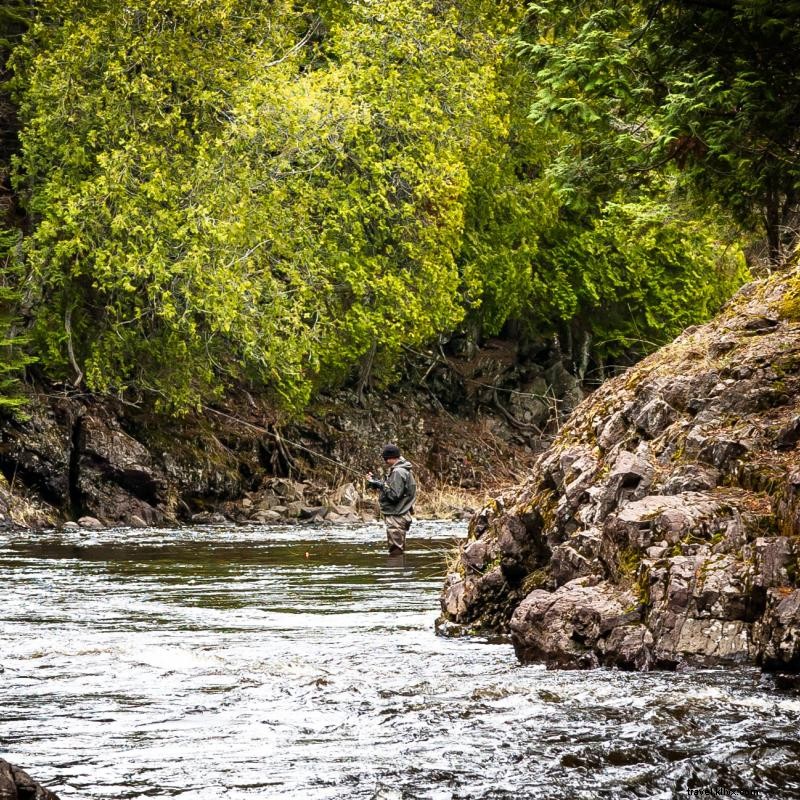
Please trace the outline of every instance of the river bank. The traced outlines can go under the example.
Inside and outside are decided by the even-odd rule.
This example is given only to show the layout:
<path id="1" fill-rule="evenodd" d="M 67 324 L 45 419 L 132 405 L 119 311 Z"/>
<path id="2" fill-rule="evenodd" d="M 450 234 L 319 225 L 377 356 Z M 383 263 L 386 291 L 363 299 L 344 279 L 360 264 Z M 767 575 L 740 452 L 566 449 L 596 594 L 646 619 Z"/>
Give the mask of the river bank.
<path id="1" fill-rule="evenodd" d="M 379 514 L 375 497 L 364 489 L 364 475 L 381 468 L 380 447 L 387 441 L 398 441 L 414 462 L 422 487 L 420 513 L 425 516 L 464 516 L 480 504 L 486 490 L 514 480 L 508 465 L 530 461 L 531 447 L 513 442 L 503 421 L 489 415 L 456 419 L 405 397 L 402 419 L 380 398 L 375 407 L 353 408 L 346 397 L 310 412 L 300 423 L 280 425 L 269 406 L 250 404 L 243 398 L 175 420 L 120 406 L 110 398 L 76 397 L 34 393 L 26 409 L 30 418 L 22 423 L 8 422 L 2 431 L 0 495 L 6 522 L 34 529 L 72 523 L 93 527 L 201 524 L 231 521 L 256 524 L 280 521 L 369 521 Z"/>
<path id="2" fill-rule="evenodd" d="M 72 522 L 90 527 L 202 524 L 229 521 L 254 524 L 297 519 L 334 522 L 372 520 L 378 512 L 374 496 L 364 490 L 364 473 L 383 467 L 378 454 L 384 442 L 396 441 L 412 461 L 421 487 L 419 513 L 426 517 L 464 518 L 480 505 L 487 494 L 519 482 L 564 415 L 585 395 L 578 381 L 566 367 L 561 353 L 544 344 L 536 353 L 522 352 L 515 342 L 492 340 L 461 354 L 439 352 L 410 356 L 401 384 L 384 389 L 358 387 L 319 397 L 301 418 L 283 418 L 265 398 L 239 388 L 219 402 L 177 418 L 157 412 L 143 400 L 138 405 L 109 396 L 85 395 L 68 386 L 38 383 L 29 387 L 25 421 L 5 420 L 0 429 L 0 523 L 39 529 Z"/>

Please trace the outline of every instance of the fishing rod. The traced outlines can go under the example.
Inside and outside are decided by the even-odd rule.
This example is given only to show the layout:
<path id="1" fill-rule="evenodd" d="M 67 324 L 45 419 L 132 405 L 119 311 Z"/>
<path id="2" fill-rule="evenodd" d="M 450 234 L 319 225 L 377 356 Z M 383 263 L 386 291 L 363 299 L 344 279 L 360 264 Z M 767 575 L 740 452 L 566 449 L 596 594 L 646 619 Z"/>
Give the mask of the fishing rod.
<path id="1" fill-rule="evenodd" d="M 309 448 L 299 443 L 286 438 L 282 434 L 272 431 L 265 427 L 254 424 L 204 405 L 203 409 L 216 415 L 227 419 L 274 438 L 280 444 L 285 443 L 291 446 L 336 466 L 345 471 L 358 476 L 363 479 L 364 477 L 364 471 L 357 470 L 339 461 Z"/>

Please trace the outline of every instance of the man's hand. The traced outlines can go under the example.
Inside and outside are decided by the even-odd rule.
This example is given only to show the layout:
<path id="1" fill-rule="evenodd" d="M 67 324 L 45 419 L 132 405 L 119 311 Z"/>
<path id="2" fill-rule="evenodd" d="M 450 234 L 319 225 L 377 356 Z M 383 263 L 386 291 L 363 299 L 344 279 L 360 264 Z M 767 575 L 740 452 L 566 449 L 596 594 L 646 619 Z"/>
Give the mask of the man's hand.
<path id="1" fill-rule="evenodd" d="M 369 472 L 366 477 L 366 482 L 368 487 L 374 489 L 383 489 L 383 481 L 379 480 L 374 477 L 373 473 Z"/>

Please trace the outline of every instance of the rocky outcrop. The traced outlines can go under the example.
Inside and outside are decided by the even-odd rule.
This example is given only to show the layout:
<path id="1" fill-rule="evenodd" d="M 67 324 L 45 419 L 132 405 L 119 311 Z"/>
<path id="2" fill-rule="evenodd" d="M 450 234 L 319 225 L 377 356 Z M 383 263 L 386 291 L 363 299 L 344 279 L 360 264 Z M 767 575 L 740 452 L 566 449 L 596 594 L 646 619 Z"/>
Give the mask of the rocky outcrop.
<path id="1" fill-rule="evenodd" d="M 351 482 L 332 489 L 323 483 L 274 476 L 287 466 L 273 461 L 274 438 L 263 419 L 260 425 L 227 414 L 190 417 L 179 421 L 139 414 L 118 407 L 113 401 L 91 398 L 46 397 L 32 396 L 26 420 L 5 425 L 0 444 L 0 465 L 13 484 L 0 475 L 0 523 L 39 527 L 67 519 L 77 520 L 76 527 L 95 529 L 111 526 L 173 525 L 179 522 L 198 524 L 230 522 L 253 523 L 299 520 L 347 522 L 375 519 L 378 507 Z"/>
<path id="2" fill-rule="evenodd" d="M 0 800 L 58 800 L 58 796 L 36 782 L 25 772 L 0 758 Z"/>
<path id="3" fill-rule="evenodd" d="M 149 426 L 146 418 L 122 409 L 114 401 L 39 394 L 32 395 L 25 410 L 28 419 L 4 425 L 0 442 L 0 467 L 6 477 L 12 476 L 17 489 L 28 498 L 47 503 L 51 520 L 93 518 L 103 525 L 154 524 L 173 524 L 192 513 L 190 503 L 194 492 L 211 497 L 224 497 L 224 490 L 241 491 L 243 481 L 238 468 L 238 462 L 219 440 L 209 437 L 218 449 L 209 455 L 206 440 L 195 436 L 196 430 L 182 431 L 173 423 L 173 430 L 169 432 L 169 422 Z"/>
<path id="4" fill-rule="evenodd" d="M 524 485 L 491 502 L 472 522 L 469 536 L 442 593 L 441 631 L 501 631 L 509 634 L 520 659 L 562 667 L 616 666 L 625 669 L 674 668 L 684 664 L 756 663 L 771 671 L 800 671 L 800 315 L 797 302 L 799 271 L 746 286 L 714 322 L 694 328 L 623 375 L 609 381 L 578 407 L 547 452 L 541 455 Z"/>

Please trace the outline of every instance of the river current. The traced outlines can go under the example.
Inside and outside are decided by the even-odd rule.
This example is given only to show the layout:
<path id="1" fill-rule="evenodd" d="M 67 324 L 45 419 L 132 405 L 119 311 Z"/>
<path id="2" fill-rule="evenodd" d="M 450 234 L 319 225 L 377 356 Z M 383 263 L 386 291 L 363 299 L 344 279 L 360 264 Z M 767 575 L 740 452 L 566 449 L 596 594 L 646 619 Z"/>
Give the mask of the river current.
<path id="1" fill-rule="evenodd" d="M 701 796 L 800 797 L 800 697 L 777 691 L 754 670 L 703 670 L 677 673 L 561 672 L 517 664 L 509 644 L 437 638 L 433 631 L 448 550 L 465 531 L 461 524 L 417 523 L 404 558 L 386 556 L 380 526 L 244 528 L 1 534 L 0 544 L 0 754 L 67 799 L 188 798 L 195 800 L 270 798 L 398 800 L 652 798 Z"/>

